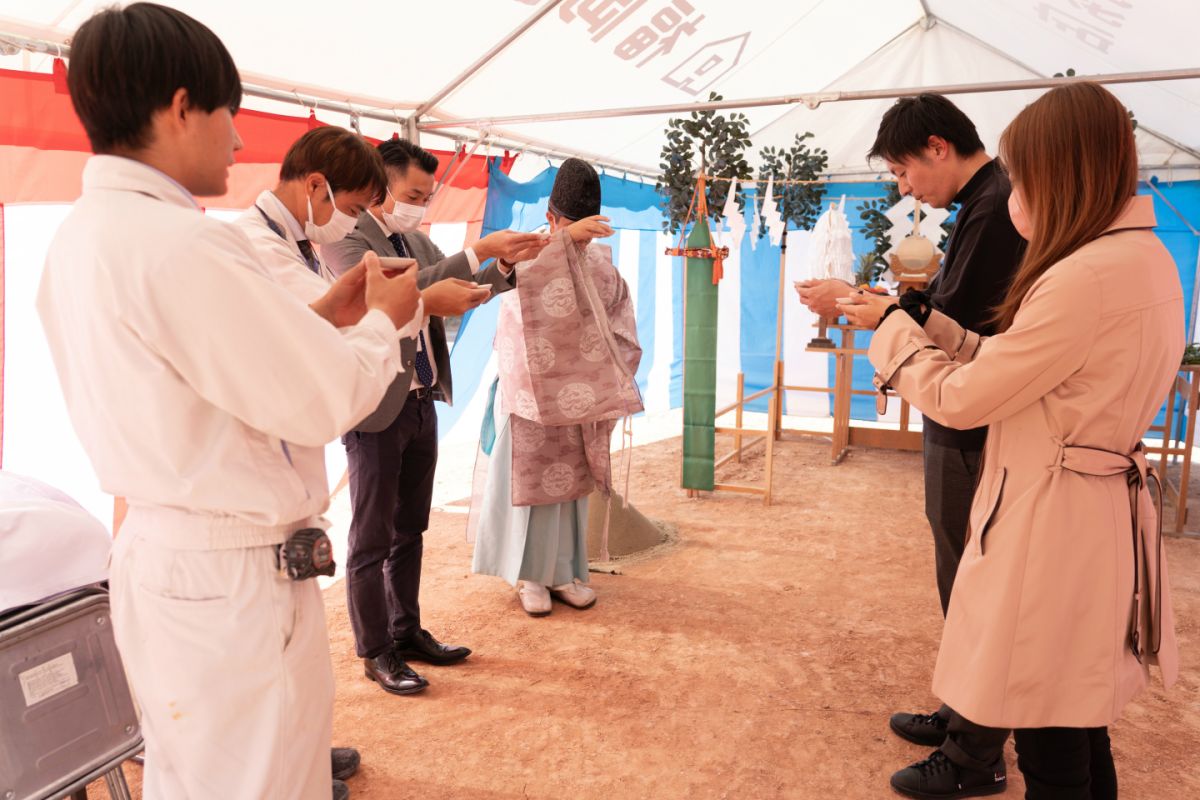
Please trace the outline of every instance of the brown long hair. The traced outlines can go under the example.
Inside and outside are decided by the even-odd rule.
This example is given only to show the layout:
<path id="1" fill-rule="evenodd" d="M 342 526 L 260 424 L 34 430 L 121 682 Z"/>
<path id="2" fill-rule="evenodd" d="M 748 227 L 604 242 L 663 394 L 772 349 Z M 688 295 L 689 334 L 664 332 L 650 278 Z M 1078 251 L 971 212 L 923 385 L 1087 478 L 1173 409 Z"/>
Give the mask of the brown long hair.
<path id="1" fill-rule="evenodd" d="M 1137 189 L 1137 154 L 1132 126 L 1126 109 L 1116 97 L 1095 82 L 1078 82 L 1055 88 L 1024 109 L 1003 132 L 1000 141 L 1000 157 L 1024 199 L 1024 211 L 1033 229 L 1025 254 L 1006 297 L 994 314 L 998 331 L 1008 330 L 1029 289 L 1049 268 L 1103 233 L 1119 216 Z"/>

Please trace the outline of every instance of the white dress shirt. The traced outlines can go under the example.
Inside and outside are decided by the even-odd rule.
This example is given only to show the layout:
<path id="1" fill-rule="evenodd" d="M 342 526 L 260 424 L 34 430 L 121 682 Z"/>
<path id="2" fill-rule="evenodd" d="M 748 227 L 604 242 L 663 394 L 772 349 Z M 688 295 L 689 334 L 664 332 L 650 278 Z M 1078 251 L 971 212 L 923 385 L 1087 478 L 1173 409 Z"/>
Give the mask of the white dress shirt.
<path id="1" fill-rule="evenodd" d="M 432 376 L 430 387 L 437 386 L 438 371 L 435 357 L 428 348 L 428 343 L 430 342 L 429 317 L 424 315 L 420 331 L 421 336 L 417 338 L 417 350 L 424 350 L 431 370 Z M 477 272 L 481 266 L 473 248 L 469 247 L 463 251 L 467 258 L 473 272 Z M 379 226 L 385 237 L 389 237 L 394 233 L 372 212 L 368 215 Z M 413 383 L 413 389 L 418 388 L 420 379 L 414 376 Z M 432 265 L 422 265 L 418 264 L 418 268 Z M 412 336 L 417 337 L 416 332 Z M 421 346 L 424 341 L 424 348 Z"/>
<path id="2" fill-rule="evenodd" d="M 400 367 L 399 334 L 385 312 L 373 309 L 353 328 L 339 332 L 273 280 L 241 229 L 202 214 L 186 190 L 161 172 L 139 162 L 115 156 L 93 156 L 83 171 L 83 192 L 50 244 L 37 303 L 72 422 L 106 493 L 127 497 L 131 506 L 181 510 L 208 520 L 205 525 L 178 527 L 172 544 L 186 548 L 250 547 L 282 541 L 286 533 L 263 526 L 287 526 L 320 513 L 328 504 L 325 475 L 293 462 L 288 443 L 317 448 L 334 439 L 374 410 Z"/>

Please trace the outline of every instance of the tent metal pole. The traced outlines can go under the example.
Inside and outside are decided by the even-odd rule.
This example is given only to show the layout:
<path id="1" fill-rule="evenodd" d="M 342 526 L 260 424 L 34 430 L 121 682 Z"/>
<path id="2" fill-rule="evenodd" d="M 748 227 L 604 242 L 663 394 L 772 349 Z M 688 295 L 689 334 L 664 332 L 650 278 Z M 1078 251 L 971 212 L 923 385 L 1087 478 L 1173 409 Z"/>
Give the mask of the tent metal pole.
<path id="1" fill-rule="evenodd" d="M 895 98 L 913 96 L 924 93 L 951 94 L 966 94 L 1050 88 L 1084 80 L 1107 84 L 1150 82 L 1174 80 L 1200 79 L 1200 69 L 1177 69 L 1171 70 L 1128 72 L 1058 78 L 1038 78 L 1006 81 L 849 91 L 831 91 L 734 100 L 642 106 L 558 113 L 517 115 L 419 122 L 417 126 L 423 130 L 462 127 L 489 127 L 499 124 L 529 123 L 682 113 L 705 110 L 739 109 L 769 106 L 803 104 L 814 110 L 824 103 Z"/>
<path id="2" fill-rule="evenodd" d="M 561 3 L 561 0 L 549 0 L 520 25 L 468 67 L 452 81 L 415 109 L 412 116 L 418 119 L 432 109 L 442 100 L 471 78 L 475 74 L 543 17 Z"/>
<path id="3" fill-rule="evenodd" d="M 1032 75 L 1039 75 L 1040 73 L 1029 65 L 1017 59 L 982 39 L 940 18 L 935 18 L 937 23 L 958 34 L 967 38 L 1001 58 L 1027 71 Z M 1139 122 L 1138 129 L 1170 146 L 1195 158 L 1200 161 L 1200 150 L 1188 146 L 1158 131 Z"/>
<path id="4" fill-rule="evenodd" d="M 495 146 L 553 158 L 563 159 L 575 157 L 588 161 L 598 168 L 602 166 L 615 171 L 657 180 L 661 173 L 652 166 L 625 161 L 573 148 L 566 148 L 556 143 L 525 136 L 502 129 L 494 130 L 489 129 L 482 132 L 489 134 L 489 141 Z M 473 140 L 476 136 L 464 135 L 458 138 Z M 431 131 L 435 136 L 440 132 Z"/>
<path id="5" fill-rule="evenodd" d="M 1109 83 L 1200 78 L 1200 70 L 1176 70 L 1164 72 L 1122 73 L 1106 76 L 1080 76 L 1064 79 L 1038 79 L 992 84 L 973 84 L 915 89 L 875 90 L 868 92 L 824 92 L 754 100 L 625 109 L 557 115 L 535 115 L 521 120 L 548 121 L 660 113 L 685 112 L 707 108 L 746 107 L 753 105 L 783 105 L 803 102 L 813 108 L 824 102 L 906 96 L 924 91 L 936 91 L 947 94 L 1048 87 L 1073 80 L 1090 79 Z M 404 118 L 397 113 L 414 107 L 408 104 L 367 97 L 348 97 L 335 101 L 333 90 L 318 87 L 290 86 L 276 79 L 247 75 L 242 90 L 249 96 L 395 124 L 414 142 L 422 129 L 434 134 L 439 129 L 465 128 L 470 129 L 490 128 L 491 123 L 502 119 L 482 120 L 446 120 L 423 122 L 416 120 L 416 113 Z M 493 144 L 553 158 L 580 157 L 602 166 L 645 178 L 658 178 L 658 172 L 651 167 L 562 148 L 552 143 L 501 130 L 490 130 Z M 71 54 L 69 45 L 44 38 L 55 33 L 0 19 L 0 26 L 11 33 L 0 31 L 0 54 L 11 55 L 23 50 L 66 58 Z M 1146 128 L 1147 133 L 1200 160 L 1200 151 Z M 468 137 L 449 133 L 438 134 L 457 141 Z M 551 0 L 539 13 L 547 11 L 562 0 Z M 1167 168 L 1144 164 L 1142 170 Z M 851 177 L 867 177 L 862 172 Z"/>
<path id="6" fill-rule="evenodd" d="M 346 97 L 342 100 L 335 99 L 331 91 L 314 87 L 281 88 L 256 84 L 252 76 L 249 81 L 243 81 L 243 93 L 250 96 L 313 108 L 403 125 L 403 119 L 397 115 L 396 110 L 407 110 L 406 106 L 378 98 L 356 97 Z M 70 45 L 30 38 L 0 32 L 0 54 L 12 54 L 21 49 L 57 57 L 68 58 L 70 54 Z M 286 85 L 278 82 L 279 87 Z"/>
<path id="7" fill-rule="evenodd" d="M 928 4 L 928 0 L 919 0 L 923 16 L 924 27 L 927 29 L 933 25 L 939 19 L 931 11 Z"/>
<path id="8" fill-rule="evenodd" d="M 406 107 L 376 98 L 348 97 L 345 102 L 332 99 L 335 95 L 329 90 L 305 87 L 292 90 L 259 85 L 243 81 L 243 93 L 249 96 L 317 109 L 375 120 L 396 125 L 415 142 L 415 115 L 407 118 L 400 117 L 396 111 Z M 561 159 L 574 156 L 587 160 L 595 165 L 641 177 L 656 179 L 659 173 L 649 166 L 619 160 L 581 151 L 564 149 L 551 143 L 502 131 L 490 131 L 490 140 L 495 146 Z M 0 31 L 0 54 L 11 55 L 23 50 L 66 58 L 71 54 L 68 45 L 41 38 L 34 38 Z M 468 137 L 444 133 L 430 132 L 435 135 L 458 141 Z M 552 0 L 552 6 L 562 0 Z"/>

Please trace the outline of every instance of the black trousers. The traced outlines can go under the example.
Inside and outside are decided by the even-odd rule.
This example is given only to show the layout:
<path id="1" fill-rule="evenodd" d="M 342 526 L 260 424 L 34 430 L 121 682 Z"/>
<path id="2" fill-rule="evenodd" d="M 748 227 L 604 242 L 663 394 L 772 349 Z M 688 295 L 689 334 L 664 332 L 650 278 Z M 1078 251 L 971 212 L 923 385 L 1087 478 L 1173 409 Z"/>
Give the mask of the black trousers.
<path id="1" fill-rule="evenodd" d="M 1014 730 L 1014 737 L 1019 766 L 1026 783 L 1026 800 L 1117 800 L 1117 780 L 1107 728 L 1095 728 L 1043 728 Z"/>
<path id="2" fill-rule="evenodd" d="M 420 398 L 411 392 L 405 405 L 393 424 L 379 433 L 348 432 L 343 438 L 347 453 L 353 517 L 350 528 L 347 559 L 348 610 L 355 637 L 357 656 L 370 659 L 386 652 L 394 640 L 403 639 L 420 628 L 419 594 L 424 533 L 428 526 L 437 457 L 437 419 L 433 400 L 428 394 Z"/>
<path id="3" fill-rule="evenodd" d="M 937 584 L 944 616 L 947 611 L 956 574 L 965 546 L 970 510 L 978 480 L 982 457 L 982 450 L 965 450 L 924 440 L 925 501 L 926 515 L 933 533 Z M 943 751 L 956 765 L 977 771 L 988 771 L 1002 755 L 1009 731 L 977 725 L 943 704 L 937 713 L 949 721 L 947 741 L 942 746 Z"/>
<path id="4" fill-rule="evenodd" d="M 982 450 L 964 450 L 931 442 L 926 438 L 924 445 L 925 507 L 934 540 L 936 578 L 943 614 L 946 615 L 957 570 L 964 550 L 970 511 L 978 479 L 982 458 Z"/>

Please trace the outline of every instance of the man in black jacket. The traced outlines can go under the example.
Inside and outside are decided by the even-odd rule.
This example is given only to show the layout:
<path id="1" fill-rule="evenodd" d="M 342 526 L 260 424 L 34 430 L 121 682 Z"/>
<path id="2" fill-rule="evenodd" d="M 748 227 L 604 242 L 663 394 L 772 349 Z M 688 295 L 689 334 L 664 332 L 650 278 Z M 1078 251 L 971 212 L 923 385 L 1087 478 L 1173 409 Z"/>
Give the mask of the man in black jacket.
<path id="1" fill-rule="evenodd" d="M 883 117 L 869 158 L 882 158 L 896 179 L 901 193 L 935 207 L 959 206 L 954 229 L 946 246 L 942 267 L 927 288 L 931 305 L 963 326 L 986 336 L 995 332 L 991 314 L 1004 297 L 1023 254 L 1024 242 L 1014 228 L 1006 208 L 1011 184 L 1000 166 L 986 154 L 973 122 L 941 95 L 924 94 L 898 100 Z M 939 748 L 930 757 L 894 774 L 891 785 L 902 793 L 923 798 L 971 797 L 1003 791 L 1006 777 L 1002 750 L 1009 731 L 979 727 L 944 705 L 932 714 L 897 713 L 889 721 L 894 732 L 911 742 Z M 926 513 L 934 537 L 937 583 L 944 615 L 948 607 L 953 583 L 964 548 L 970 510 L 987 432 L 986 428 L 963 431 L 949 429 L 926 417 L 923 425 Z M 837 280 L 803 282 L 798 289 L 802 303 L 821 316 L 837 316 L 835 298 L 847 295 L 849 285 Z"/>

